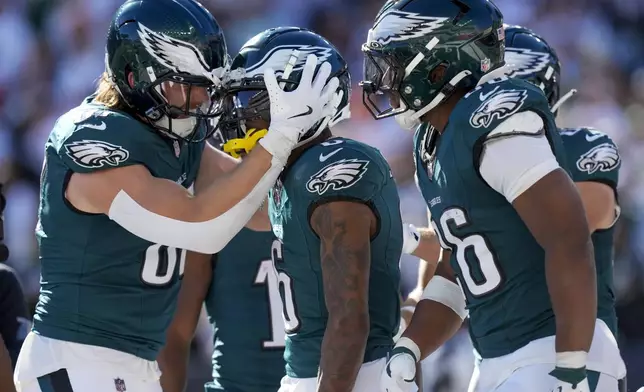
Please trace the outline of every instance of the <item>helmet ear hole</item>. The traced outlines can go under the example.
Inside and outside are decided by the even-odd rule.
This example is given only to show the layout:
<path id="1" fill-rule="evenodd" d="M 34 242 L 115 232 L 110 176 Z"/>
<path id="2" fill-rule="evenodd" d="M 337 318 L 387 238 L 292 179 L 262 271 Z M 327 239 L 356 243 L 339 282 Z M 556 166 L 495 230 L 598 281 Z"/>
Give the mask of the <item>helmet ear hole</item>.
<path id="1" fill-rule="evenodd" d="M 448 69 L 449 65 L 448 63 L 444 62 L 443 62 L 432 69 L 429 73 L 428 78 L 430 82 L 430 83 L 434 84 L 444 79 Z"/>
<path id="2" fill-rule="evenodd" d="M 128 64 L 125 68 L 125 72 L 128 84 L 131 89 L 134 88 L 135 85 L 134 74 L 131 70 L 131 68 Z"/>

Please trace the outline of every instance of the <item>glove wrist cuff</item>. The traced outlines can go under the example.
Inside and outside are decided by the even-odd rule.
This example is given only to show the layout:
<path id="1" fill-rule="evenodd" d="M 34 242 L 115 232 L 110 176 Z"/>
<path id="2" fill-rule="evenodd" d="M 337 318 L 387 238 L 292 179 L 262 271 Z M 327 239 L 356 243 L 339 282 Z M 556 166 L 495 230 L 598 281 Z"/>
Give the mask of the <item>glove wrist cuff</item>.
<path id="1" fill-rule="evenodd" d="M 588 353 L 584 351 L 571 351 L 567 352 L 556 352 L 556 366 L 560 368 L 577 369 L 586 367 Z"/>
<path id="2" fill-rule="evenodd" d="M 286 163 L 295 143 L 281 133 L 282 132 L 270 129 L 274 127 L 269 127 L 268 134 L 259 140 L 259 144 L 268 152 L 272 155 L 274 159 L 280 162 L 283 167 Z"/>
<path id="3" fill-rule="evenodd" d="M 398 348 L 403 348 L 411 352 L 414 358 L 415 362 L 417 362 L 420 360 L 421 354 L 420 348 L 418 346 L 414 341 L 409 338 L 405 337 L 401 337 L 397 342 L 394 348 L 394 350 Z"/>

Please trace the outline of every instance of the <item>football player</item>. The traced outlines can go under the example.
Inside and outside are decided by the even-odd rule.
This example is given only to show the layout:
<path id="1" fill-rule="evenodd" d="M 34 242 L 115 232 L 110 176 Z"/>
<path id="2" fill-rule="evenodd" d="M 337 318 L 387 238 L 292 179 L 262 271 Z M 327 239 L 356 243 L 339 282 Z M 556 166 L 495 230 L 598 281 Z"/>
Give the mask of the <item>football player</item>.
<path id="1" fill-rule="evenodd" d="M 332 65 L 332 74 L 340 79 L 340 87 L 334 101 L 335 113 L 310 128 L 294 151 L 284 171 L 269 194 L 269 214 L 273 231 L 278 240 L 273 249 L 273 259 L 283 303 L 286 338 L 286 376 L 282 379 L 280 391 L 373 391 L 378 389 L 379 379 L 399 323 L 399 262 L 402 246 L 402 227 L 397 190 L 388 164 L 377 150 L 356 141 L 332 136 L 329 128 L 349 115 L 350 78 L 345 60 L 329 42 L 308 30 L 292 27 L 282 27 L 265 31 L 248 41 L 233 62 L 231 73 L 238 78 L 230 89 L 229 106 L 220 123 L 231 134 L 227 139 L 237 138 L 228 146 L 249 149 L 255 136 L 271 122 L 274 105 L 269 98 L 277 87 L 274 81 L 260 78 L 266 66 L 280 71 L 279 83 L 288 91 L 301 83 L 303 60 L 309 52 Z"/>
<path id="2" fill-rule="evenodd" d="M 602 372 L 593 371 L 588 373 L 591 390 L 599 392 L 616 390 L 617 379 L 621 381 L 619 391 L 626 391 L 625 382 L 625 366 L 616 344 L 617 328 L 613 279 L 613 243 L 614 225 L 619 216 L 620 211 L 617 195 L 618 178 L 621 161 L 618 148 L 609 136 L 594 128 L 580 127 L 559 130 L 567 157 L 569 170 L 581 196 L 592 237 L 597 277 L 597 331 L 607 337 L 595 337 L 589 353 L 588 368 Z M 525 27 L 504 25 L 506 45 L 505 60 L 511 70 L 509 76 L 523 79 L 533 83 L 542 89 L 555 116 L 564 101 L 573 94 L 569 93 L 560 98 L 560 63 L 556 52 L 543 38 Z"/>
<path id="3" fill-rule="evenodd" d="M 109 27 L 106 49 L 106 72 L 96 94 L 58 119 L 45 146 L 37 236 L 41 261 L 41 292 L 35 314 L 33 331 L 24 342 L 14 376 L 18 391 L 74 390 L 79 391 L 160 391 L 159 372 L 155 360 L 172 317 L 187 250 L 215 254 L 249 221 L 279 174 L 301 133 L 324 116 L 324 107 L 337 88 L 338 79 L 331 79 L 324 91 L 331 65 L 323 65 L 314 81 L 315 62 L 309 62 L 297 91 L 277 91 L 270 97 L 275 102 L 270 129 L 258 148 L 241 164 L 226 174 L 222 155 L 202 142 L 219 114 L 218 89 L 223 86 L 230 66 L 222 31 L 212 15 L 195 0 L 128 0 L 118 9 Z M 196 196 L 188 191 L 193 183 Z"/>
<path id="4" fill-rule="evenodd" d="M 200 313 L 204 302 L 214 330 L 214 351 L 212 357 L 213 368 L 212 373 L 213 381 L 206 384 L 205 391 L 252 392 L 273 392 L 279 389 L 280 381 L 285 372 L 284 355 L 285 340 L 279 284 L 272 262 L 273 250 L 278 248 L 279 244 L 270 230 L 270 225 L 267 221 L 262 232 L 246 228 L 239 232 L 221 252 L 213 256 L 192 252 L 188 253 L 176 311 L 166 334 L 166 343 L 158 358 L 162 372 L 161 381 L 164 392 L 180 392 L 184 390 L 191 343 L 196 329 Z M 244 156 L 246 151 L 238 151 Z"/>
<path id="5" fill-rule="evenodd" d="M 431 215 L 432 226 L 445 251 L 433 277 L 425 289 L 409 326 L 395 347 L 382 377 L 382 391 L 412 390 L 416 362 L 431 353 L 455 333 L 469 312 L 469 329 L 475 347 L 481 358 L 478 391 L 589 391 L 586 369 L 588 352 L 593 337 L 596 313 L 595 270 L 588 226 L 580 197 L 568 175 L 562 143 L 548 103 L 539 88 L 525 81 L 504 77 L 504 33 L 501 11 L 489 0 L 404 0 L 387 2 L 379 13 L 363 47 L 365 59 L 364 101 L 376 119 L 394 115 L 403 128 L 416 128 L 414 151 L 418 183 Z M 383 109 L 383 96 L 391 105 Z"/>

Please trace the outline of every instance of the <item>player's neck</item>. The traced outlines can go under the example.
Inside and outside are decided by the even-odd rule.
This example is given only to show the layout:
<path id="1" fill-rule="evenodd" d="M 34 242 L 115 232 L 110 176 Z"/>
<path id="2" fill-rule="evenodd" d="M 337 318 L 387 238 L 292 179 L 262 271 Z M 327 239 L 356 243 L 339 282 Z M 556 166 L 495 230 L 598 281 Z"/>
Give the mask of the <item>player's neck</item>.
<path id="1" fill-rule="evenodd" d="M 299 158 L 305 151 L 314 146 L 325 141 L 333 136 L 329 128 L 327 128 L 319 135 L 315 138 L 309 142 L 295 149 L 291 154 L 287 162 L 286 169 Z"/>
<path id="2" fill-rule="evenodd" d="M 438 132 L 442 134 L 446 127 L 452 112 L 455 107 L 461 99 L 469 90 L 459 89 L 454 92 L 450 97 L 434 109 L 430 111 L 427 115 L 423 116 L 422 121 L 430 123 Z"/>

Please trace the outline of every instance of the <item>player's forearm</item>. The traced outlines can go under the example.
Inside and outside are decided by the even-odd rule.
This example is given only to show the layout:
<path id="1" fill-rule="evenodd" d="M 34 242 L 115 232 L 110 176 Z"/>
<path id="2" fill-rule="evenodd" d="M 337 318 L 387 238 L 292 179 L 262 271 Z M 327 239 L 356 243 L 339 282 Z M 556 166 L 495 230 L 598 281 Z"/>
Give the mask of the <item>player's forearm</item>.
<path id="1" fill-rule="evenodd" d="M 195 221 L 206 221 L 219 217 L 248 196 L 253 190 L 258 191 L 257 186 L 263 186 L 260 199 L 255 203 L 255 209 L 259 206 L 275 180 L 271 181 L 268 185 L 259 183 L 271 168 L 272 156 L 259 145 L 242 162 L 229 172 L 223 174 L 202 191 L 195 196 L 194 203 Z"/>
<path id="2" fill-rule="evenodd" d="M 13 373 L 12 362 L 8 351 L 0 335 L 0 391 L 14 392 L 16 391 L 15 386 L 13 382 Z"/>
<path id="3" fill-rule="evenodd" d="M 175 342 L 168 341 L 163 349 L 160 353 L 158 359 L 158 363 L 162 373 L 160 379 L 163 392 L 182 392 L 185 387 L 190 348 L 189 344 L 179 344 Z"/>
<path id="4" fill-rule="evenodd" d="M 351 392 L 363 361 L 369 330 L 369 321 L 368 310 L 365 309 L 360 313 L 337 317 L 329 317 L 322 344 L 318 381 L 318 392 Z"/>
<path id="5" fill-rule="evenodd" d="M 561 245 L 553 249 L 546 249 L 546 275 L 548 287 L 556 320 L 556 352 L 589 351 L 593 336 L 596 317 L 596 280 L 593 250 L 590 242 L 577 241 L 579 245 L 566 241 L 562 241 Z"/>
<path id="6" fill-rule="evenodd" d="M 411 322 L 401 337 L 406 337 L 414 341 L 419 347 L 421 354 L 420 361 L 435 351 L 454 335 L 459 329 L 462 323 L 462 319 L 451 309 L 442 303 L 431 300 L 421 300 L 416 306 Z"/>

